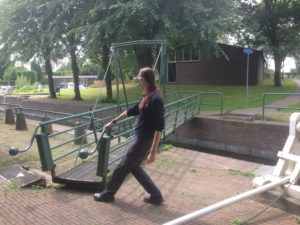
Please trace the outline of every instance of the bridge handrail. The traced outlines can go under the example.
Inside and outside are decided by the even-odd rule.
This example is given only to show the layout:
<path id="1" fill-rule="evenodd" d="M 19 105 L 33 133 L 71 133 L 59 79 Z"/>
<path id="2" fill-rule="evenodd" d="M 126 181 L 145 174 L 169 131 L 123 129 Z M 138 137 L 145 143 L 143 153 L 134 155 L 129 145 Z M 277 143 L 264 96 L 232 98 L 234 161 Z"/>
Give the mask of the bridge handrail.
<path id="1" fill-rule="evenodd" d="M 15 155 L 19 153 L 23 153 L 31 149 L 32 146 L 34 142 L 35 136 L 37 135 L 39 128 L 43 133 L 43 128 L 50 125 L 54 124 L 58 124 L 72 119 L 80 119 L 78 118 L 90 119 L 90 115 L 112 110 L 117 109 L 118 106 L 106 107 L 108 108 L 93 110 L 95 111 L 90 111 L 73 115 L 71 114 L 62 113 L 43 110 L 32 109 L 28 108 L 22 107 L 19 105 L 14 105 L 17 109 L 21 111 L 24 110 L 41 112 L 52 113 L 59 115 L 63 115 L 66 117 L 45 121 L 39 122 L 39 123 L 36 127 L 33 133 L 28 146 L 23 149 L 20 150 L 16 147 L 11 147 L 9 151 L 10 155 Z M 109 117 L 105 117 L 102 119 L 94 118 L 95 121 L 99 123 L 99 122 L 103 122 L 101 128 L 97 130 L 94 130 L 94 132 L 87 132 L 86 135 L 80 136 L 77 137 L 61 144 L 56 145 L 51 147 L 52 150 L 72 142 L 83 137 L 84 136 L 90 135 L 99 130 L 103 127 L 104 123 L 103 121 L 115 116 L 117 114 L 116 112 L 113 116 L 111 113 Z M 86 125 L 88 124 L 86 123 L 87 124 L 75 126 L 62 131 L 58 131 L 55 133 L 47 135 L 47 138 L 54 138 L 54 137 L 65 133 L 74 131 L 74 130 Z M 81 147 L 85 147 L 89 145 L 94 144 L 98 141 L 96 139 L 95 141 L 87 145 L 81 145 Z M 2 103 L 2 105 L 6 105 L 10 106 L 14 104 L 10 104 Z M 137 102 L 138 101 L 133 101 L 128 104 L 133 104 Z M 126 105 L 121 103 L 120 107 L 124 107 Z M 69 152 L 65 154 L 69 155 Z M 64 156 L 62 156 L 57 157 L 60 158 Z M 56 160 L 58 159 L 53 159 Z"/>
<path id="2" fill-rule="evenodd" d="M 274 96 L 278 95 L 289 96 L 300 96 L 300 93 L 263 93 L 262 111 L 263 120 L 265 120 L 265 109 L 285 109 L 296 110 L 300 110 L 300 108 L 296 107 L 288 107 L 274 106 L 270 106 L 266 105 L 266 98 L 269 96 Z"/>
<path id="3" fill-rule="evenodd" d="M 12 106 L 16 107 L 20 107 L 20 105 L 16 104 L 4 103 L 0 103 L 0 105 L 8 106 L 10 108 Z"/>
<path id="4" fill-rule="evenodd" d="M 203 106 L 201 105 L 206 106 L 204 105 L 209 106 L 213 106 L 220 107 L 220 116 L 223 117 L 223 113 L 224 99 L 224 94 L 221 92 L 201 92 L 202 96 L 209 95 L 218 95 L 220 98 L 220 102 L 218 103 L 202 103 L 202 100 L 200 105 Z M 200 110 L 199 111 L 200 113 Z"/>
<path id="5" fill-rule="evenodd" d="M 33 132 L 33 134 L 29 142 L 28 146 L 21 150 L 20 150 L 16 147 L 14 146 L 9 149 L 9 154 L 13 156 L 19 153 L 23 153 L 29 150 L 32 146 L 34 142 L 35 136 L 37 134 L 38 130 L 40 127 L 39 126 L 35 127 L 35 128 Z"/>
<path id="6" fill-rule="evenodd" d="M 115 106 L 108 107 L 101 109 L 92 110 L 77 114 L 66 113 L 53 111 L 49 110 L 33 109 L 34 108 L 23 107 L 23 106 L 18 104 L 0 103 L 0 105 L 11 107 L 12 106 L 21 110 L 22 110 L 22 112 L 26 111 L 31 112 L 37 112 L 44 113 L 45 117 L 49 114 L 51 114 L 61 116 L 65 116 L 62 118 L 54 119 L 47 121 L 42 121 L 43 125 L 47 125 L 51 123 L 58 123 L 62 121 L 68 120 L 74 117 L 81 117 L 87 119 L 91 118 L 87 116 L 94 112 L 98 113 L 102 111 L 101 110 L 105 111 L 107 110 L 111 110 L 116 108 L 119 106 L 113 105 Z M 127 104 L 130 105 L 135 103 L 138 101 L 132 101 Z M 122 107 L 126 106 L 126 104 L 124 103 L 119 105 Z"/>
<path id="7" fill-rule="evenodd" d="M 94 157 L 94 154 L 98 149 L 98 157 L 102 158 L 99 154 L 103 149 L 109 152 L 109 157 L 111 158 L 108 163 L 112 163 L 119 159 L 125 152 L 122 152 L 133 139 L 132 136 L 134 128 L 133 122 L 137 117 L 129 117 L 115 123 L 109 131 L 105 132 L 104 126 L 112 117 L 116 116 L 117 112 L 115 112 L 118 106 L 108 107 L 109 108 L 95 110 L 68 116 L 61 118 L 40 122 L 36 129 L 31 141 L 31 147 L 35 136 L 37 136 L 37 139 L 39 152 L 43 151 L 47 152 L 42 160 L 41 156 L 41 163 L 44 159 L 44 170 L 51 170 L 58 167 L 54 166 L 54 162 L 67 156 L 77 154 L 81 159 L 85 159 L 88 157 Z M 201 105 L 204 105 L 202 101 L 204 95 L 220 95 L 222 100 L 222 93 L 216 92 L 184 92 L 189 95 L 174 102 L 165 104 L 165 116 L 166 126 L 163 132 L 163 138 L 165 138 L 172 133 L 180 126 L 200 112 Z M 89 122 L 83 123 L 75 123 L 75 126 L 63 126 L 59 129 L 56 129 L 54 133 L 49 134 L 44 131 L 46 126 L 54 124 L 81 119 L 84 117 L 90 118 Z M 75 134 L 78 128 L 81 128 L 85 131 L 74 138 L 71 135 Z M 100 112 L 105 112 L 105 119 L 99 119 L 101 116 Z M 75 146 L 75 140 L 81 141 L 80 146 Z M 222 101 L 212 105 L 222 106 Z M 41 134 L 37 134 L 38 128 L 41 128 Z M 83 141 L 86 137 L 88 143 Z M 136 101 L 129 103 L 132 104 L 138 102 Z M 114 152 L 119 151 L 111 155 L 110 153 Z M 101 124 L 93 124 L 93 122 L 99 123 Z M 213 103 L 204 103 L 208 105 Z M 89 126 L 91 122 L 93 126 Z M 109 147 L 106 146 L 109 142 Z"/>
<path id="8" fill-rule="evenodd" d="M 177 91 L 173 92 L 170 92 L 166 93 L 166 98 L 168 101 L 168 96 L 171 96 L 175 98 L 179 95 L 179 97 L 185 94 L 189 94 L 190 95 L 194 93 L 201 93 L 200 107 L 198 113 L 200 113 L 201 107 L 202 106 L 212 106 L 219 107 L 220 109 L 220 115 L 222 118 L 223 114 L 224 99 L 223 95 L 225 95 L 221 92 L 206 92 L 186 91 Z M 212 102 L 206 103 L 207 102 L 203 101 L 203 98 L 207 95 L 218 95 L 219 97 L 220 98 L 218 103 L 210 103 Z M 175 104 L 174 102 L 171 103 Z"/>

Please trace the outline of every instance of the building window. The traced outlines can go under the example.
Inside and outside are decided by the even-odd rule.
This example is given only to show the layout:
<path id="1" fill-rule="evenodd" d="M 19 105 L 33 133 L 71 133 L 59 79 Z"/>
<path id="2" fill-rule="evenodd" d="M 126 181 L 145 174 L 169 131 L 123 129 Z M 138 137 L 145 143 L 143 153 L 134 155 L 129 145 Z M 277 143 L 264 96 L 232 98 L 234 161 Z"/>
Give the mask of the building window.
<path id="1" fill-rule="evenodd" d="M 168 83 L 175 83 L 176 81 L 176 63 L 171 62 L 173 63 L 168 63 Z"/>

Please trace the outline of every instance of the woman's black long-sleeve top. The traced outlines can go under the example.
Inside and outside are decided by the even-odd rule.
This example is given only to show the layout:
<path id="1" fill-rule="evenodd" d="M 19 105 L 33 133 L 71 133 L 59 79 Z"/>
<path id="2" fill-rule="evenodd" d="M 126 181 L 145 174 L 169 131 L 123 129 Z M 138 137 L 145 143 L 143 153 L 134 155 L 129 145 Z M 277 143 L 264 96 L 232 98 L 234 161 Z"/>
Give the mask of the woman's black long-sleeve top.
<path id="1" fill-rule="evenodd" d="M 154 133 L 155 131 L 159 131 L 161 132 L 165 127 L 164 111 L 164 107 L 163 100 L 160 95 L 156 94 L 152 94 L 149 98 L 149 102 L 148 106 L 143 107 L 143 109 L 139 109 L 139 103 L 136 104 L 131 107 L 127 110 L 127 116 L 135 116 L 139 115 L 138 122 L 138 123 L 135 129 L 135 133 L 138 138 L 153 138 Z"/>

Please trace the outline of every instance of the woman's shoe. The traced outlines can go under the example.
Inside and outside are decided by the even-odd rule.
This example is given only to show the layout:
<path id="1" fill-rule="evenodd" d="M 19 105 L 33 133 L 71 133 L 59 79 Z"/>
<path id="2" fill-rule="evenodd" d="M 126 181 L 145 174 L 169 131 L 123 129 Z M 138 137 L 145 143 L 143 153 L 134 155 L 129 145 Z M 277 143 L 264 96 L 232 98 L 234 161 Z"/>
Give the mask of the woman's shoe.
<path id="1" fill-rule="evenodd" d="M 159 205 L 160 204 L 164 201 L 162 197 L 154 197 L 148 196 L 150 197 L 145 197 L 144 200 L 144 202 L 151 204 Z"/>
<path id="2" fill-rule="evenodd" d="M 115 200 L 114 195 L 109 193 L 101 192 L 103 193 L 95 193 L 94 195 L 94 199 L 95 201 L 104 202 L 114 202 Z"/>

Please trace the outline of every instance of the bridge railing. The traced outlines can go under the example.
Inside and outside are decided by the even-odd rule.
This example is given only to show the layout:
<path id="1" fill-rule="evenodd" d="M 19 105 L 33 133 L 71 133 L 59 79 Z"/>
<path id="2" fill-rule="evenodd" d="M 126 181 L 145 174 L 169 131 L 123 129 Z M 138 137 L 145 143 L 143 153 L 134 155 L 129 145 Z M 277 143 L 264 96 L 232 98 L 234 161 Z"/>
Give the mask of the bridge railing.
<path id="1" fill-rule="evenodd" d="M 74 115 L 68 115 L 61 118 L 40 122 L 35 129 L 29 144 L 26 148 L 20 150 L 14 146 L 10 150 L 10 155 L 15 155 L 20 152 L 20 153 L 25 152 L 32 148 L 35 139 L 36 139 L 41 159 L 42 169 L 45 170 L 60 169 L 58 165 L 63 163 L 62 170 L 64 170 L 72 165 L 65 163 L 71 159 L 77 159 L 78 153 L 80 150 L 85 149 L 91 152 L 96 153 L 95 149 L 101 135 L 104 125 L 118 114 L 120 111 L 125 110 L 125 104 L 122 105 L 110 107 L 102 109 L 98 109 Z M 55 126 L 55 129 L 50 129 L 52 132 L 48 132 L 50 127 Z M 56 164 L 59 159 L 62 163 Z M 132 102 L 128 105 L 136 103 Z M 121 131 L 121 127 L 117 128 Z"/>
<path id="2" fill-rule="evenodd" d="M 204 107 L 209 107 L 210 109 L 213 108 L 220 112 L 220 116 L 223 117 L 223 110 L 224 100 L 223 93 L 221 92 L 201 92 L 201 101 L 200 105 L 201 109 Z M 200 114 L 200 110 L 199 108 L 199 112 Z"/>
<path id="3" fill-rule="evenodd" d="M 298 110 L 299 112 L 300 108 L 300 107 L 291 107 L 287 106 L 271 105 L 272 104 L 268 105 L 267 106 L 267 102 L 268 98 L 276 96 L 300 96 L 300 93 L 264 93 L 263 95 L 262 112 L 262 116 L 264 121 L 265 119 L 265 113 L 266 109 L 278 109 L 295 110 L 295 111 Z M 300 103 L 300 100 L 299 101 Z"/>
<path id="4" fill-rule="evenodd" d="M 112 131 L 107 131 L 104 135 L 105 137 L 109 137 L 110 144 L 105 147 L 108 149 L 100 149 L 104 154 L 100 156 L 99 161 L 103 162 L 108 166 L 112 167 L 123 157 L 127 150 L 128 145 L 133 141 L 134 137 L 134 128 L 136 124 L 137 117 L 130 117 L 117 122 L 118 123 L 112 125 Z M 192 95 L 171 103 L 165 104 L 165 129 L 163 133 L 164 138 L 169 135 L 173 133 L 176 129 L 190 119 L 199 112 L 200 99 L 201 95 L 200 93 L 192 93 Z M 101 166 L 98 172 L 99 174 L 106 169 Z"/>
<path id="5" fill-rule="evenodd" d="M 207 107 L 209 107 L 209 111 L 211 109 L 215 109 L 215 110 L 220 112 L 220 115 L 222 118 L 223 114 L 223 108 L 224 100 L 223 93 L 221 92 L 202 92 L 182 91 L 176 91 L 174 92 L 168 92 L 166 95 L 166 102 L 169 103 L 173 102 L 177 100 L 187 98 L 185 97 L 190 96 L 195 93 L 201 93 L 199 105 L 199 113 L 205 107 L 205 111 L 207 111 Z"/>
<path id="6" fill-rule="evenodd" d="M 52 120 L 41 122 L 36 128 L 30 143 L 26 149 L 20 151 L 16 148 L 10 148 L 11 155 L 15 155 L 19 152 L 24 152 L 30 149 L 33 144 L 34 137 L 36 140 L 41 160 L 42 168 L 45 171 L 49 170 L 57 174 L 65 171 L 87 160 L 93 160 L 98 162 L 97 175 L 103 176 L 108 166 L 112 166 L 123 157 L 127 149 L 128 144 L 133 140 L 136 117 L 130 117 L 117 122 L 109 129 L 105 129 L 103 126 L 118 114 L 125 109 L 125 104 L 119 108 L 116 106 L 82 113 Z M 173 102 L 165 104 L 165 129 L 163 132 L 163 139 L 170 135 L 180 126 L 185 123 L 199 113 L 202 105 L 202 101 L 203 93 L 199 92 L 186 92 L 185 97 Z M 56 126 L 51 133 L 47 132 L 47 126 Z M 74 124 L 74 126 L 66 126 L 60 124 Z M 129 105 L 136 103 L 132 101 Z"/>
<path id="7" fill-rule="evenodd" d="M 163 136 L 164 138 L 174 132 L 177 128 L 183 124 L 200 112 L 201 100 L 201 93 L 192 92 L 188 92 L 189 96 L 188 97 L 184 97 L 179 100 L 169 103 L 165 105 L 165 128 Z M 187 95 L 187 92 L 183 93 Z"/>

